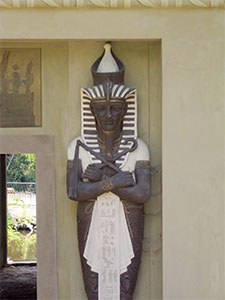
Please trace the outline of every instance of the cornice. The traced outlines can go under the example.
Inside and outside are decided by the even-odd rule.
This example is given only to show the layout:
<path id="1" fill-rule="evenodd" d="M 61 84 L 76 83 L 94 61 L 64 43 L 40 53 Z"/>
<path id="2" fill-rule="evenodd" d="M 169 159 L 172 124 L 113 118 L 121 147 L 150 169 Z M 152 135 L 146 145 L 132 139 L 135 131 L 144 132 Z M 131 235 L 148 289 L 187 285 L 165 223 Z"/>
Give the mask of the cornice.
<path id="1" fill-rule="evenodd" d="M 102 8 L 126 8 L 124 9 L 133 8 L 219 8 L 224 9 L 224 0 L 0 0 L 0 8 L 9 8 L 13 9 L 26 8 L 89 8 L 93 7 Z"/>

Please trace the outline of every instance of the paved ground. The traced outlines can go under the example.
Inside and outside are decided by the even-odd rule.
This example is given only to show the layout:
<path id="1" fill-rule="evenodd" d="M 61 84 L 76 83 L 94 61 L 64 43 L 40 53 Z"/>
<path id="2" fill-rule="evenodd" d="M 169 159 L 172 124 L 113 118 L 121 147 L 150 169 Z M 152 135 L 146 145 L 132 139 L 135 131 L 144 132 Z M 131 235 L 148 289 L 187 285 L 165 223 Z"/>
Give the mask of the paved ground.
<path id="1" fill-rule="evenodd" d="M 37 300 L 36 289 L 36 270 L 37 272 L 36 266 L 28 266 L 22 265 L 24 266 L 12 266 L 3 268 L 0 272 L 0 300 L 18 300 L 22 299 L 31 300 Z"/>

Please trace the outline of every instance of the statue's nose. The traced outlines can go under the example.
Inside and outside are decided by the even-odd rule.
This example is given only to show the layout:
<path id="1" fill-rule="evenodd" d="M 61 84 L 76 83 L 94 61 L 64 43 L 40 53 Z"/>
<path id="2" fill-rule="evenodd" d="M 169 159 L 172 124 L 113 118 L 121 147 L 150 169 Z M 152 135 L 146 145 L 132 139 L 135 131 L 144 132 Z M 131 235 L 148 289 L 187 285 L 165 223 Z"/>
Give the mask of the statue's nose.
<path id="1" fill-rule="evenodd" d="M 106 112 L 107 119 L 108 118 L 112 117 L 111 116 L 111 110 L 109 105 L 107 105 Z"/>

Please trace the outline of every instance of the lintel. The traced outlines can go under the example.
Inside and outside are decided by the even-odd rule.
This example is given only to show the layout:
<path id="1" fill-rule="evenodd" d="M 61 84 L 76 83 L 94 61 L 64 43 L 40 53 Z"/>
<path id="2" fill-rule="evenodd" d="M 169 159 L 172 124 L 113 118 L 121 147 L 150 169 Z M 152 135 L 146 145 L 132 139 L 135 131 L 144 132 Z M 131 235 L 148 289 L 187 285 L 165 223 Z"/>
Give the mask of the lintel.
<path id="1" fill-rule="evenodd" d="M 133 8 L 170 8 L 219 8 L 224 9 L 224 0 L 75 0 L 77 1 L 71 0 L 0 0 L 0 8 L 12 9 L 27 8 L 63 8 L 67 9 L 82 8 L 107 8 L 111 9 L 122 8 L 126 9 Z"/>

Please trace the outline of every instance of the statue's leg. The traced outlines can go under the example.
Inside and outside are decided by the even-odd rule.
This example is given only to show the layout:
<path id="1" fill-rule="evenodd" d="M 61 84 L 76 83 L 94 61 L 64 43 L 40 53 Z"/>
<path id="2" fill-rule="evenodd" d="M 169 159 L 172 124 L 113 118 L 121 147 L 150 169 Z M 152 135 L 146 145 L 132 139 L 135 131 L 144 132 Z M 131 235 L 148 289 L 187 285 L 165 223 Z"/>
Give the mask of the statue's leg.
<path id="1" fill-rule="evenodd" d="M 88 300 L 98 300 L 98 274 L 94 272 L 92 272 L 90 267 L 87 263 L 85 258 L 83 256 L 85 246 L 87 238 L 90 223 L 91 219 L 94 202 L 84 202 L 78 204 L 78 212 L 77 216 L 78 228 L 78 232 L 79 248 L 81 263 L 82 270 L 84 282 L 86 293 L 88 297 Z"/>
<path id="2" fill-rule="evenodd" d="M 120 297 L 121 300 L 132 300 L 132 299 L 136 284 L 141 257 L 142 249 L 142 244 L 144 228 L 144 209 L 143 205 L 138 205 L 129 203 L 125 203 L 124 206 L 128 225 L 130 232 L 131 239 L 134 253 L 135 257 L 133 258 L 131 263 L 128 267 L 127 272 L 122 274 L 120 278 L 120 285 L 121 283 L 120 292 L 121 296 Z"/>

